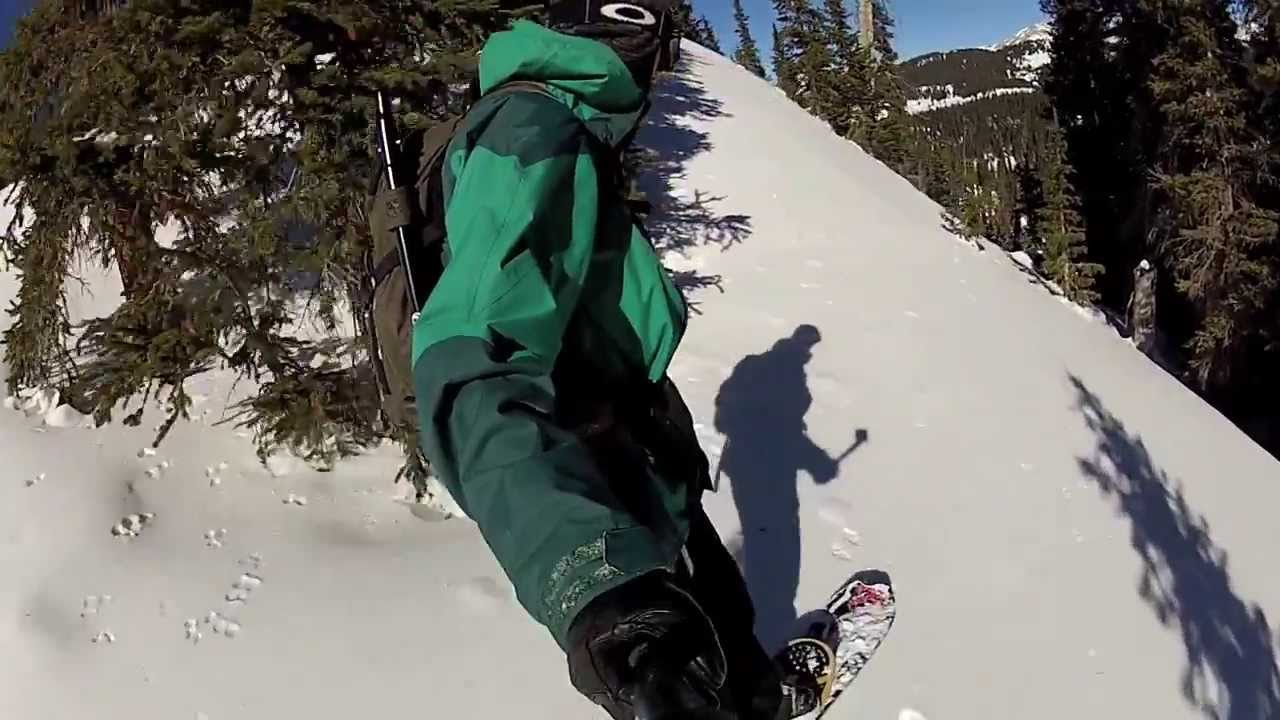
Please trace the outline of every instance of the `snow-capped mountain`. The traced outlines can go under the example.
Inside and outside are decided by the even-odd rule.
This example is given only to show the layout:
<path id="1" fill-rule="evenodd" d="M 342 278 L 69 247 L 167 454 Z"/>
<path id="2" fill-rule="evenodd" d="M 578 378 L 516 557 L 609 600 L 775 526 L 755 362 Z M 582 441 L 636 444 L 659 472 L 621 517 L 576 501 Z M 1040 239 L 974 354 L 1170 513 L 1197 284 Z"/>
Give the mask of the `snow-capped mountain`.
<path id="1" fill-rule="evenodd" d="M 901 72 L 908 85 L 908 111 L 912 114 L 920 114 L 1004 95 L 1036 93 L 1039 88 L 1039 70 L 1048 64 L 1052 27 L 1047 23 L 1039 23 L 1021 30 L 1008 39 L 993 46 L 930 53 L 902 62 Z"/>
<path id="2" fill-rule="evenodd" d="M 989 48 L 995 51 L 1025 43 L 1046 43 L 1052 39 L 1052 25 L 1048 22 L 1040 22 L 1022 29 L 1009 38 Z"/>

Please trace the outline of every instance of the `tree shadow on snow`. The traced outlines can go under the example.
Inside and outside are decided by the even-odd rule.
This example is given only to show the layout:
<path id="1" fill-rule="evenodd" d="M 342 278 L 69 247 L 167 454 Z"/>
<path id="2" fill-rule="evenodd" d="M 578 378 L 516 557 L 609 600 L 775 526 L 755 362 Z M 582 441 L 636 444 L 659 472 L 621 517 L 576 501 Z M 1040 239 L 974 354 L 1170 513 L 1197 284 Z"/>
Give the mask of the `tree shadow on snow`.
<path id="1" fill-rule="evenodd" d="M 1206 520 L 1189 507 L 1179 484 L 1154 463 L 1142 439 L 1129 431 L 1077 377 L 1069 377 L 1078 395 L 1078 407 L 1098 441 L 1092 457 L 1078 458 L 1081 469 L 1130 520 L 1132 527 L 1131 542 L 1145 566 L 1137 588 L 1163 625 L 1180 631 L 1188 657 L 1181 684 L 1184 698 L 1210 720 L 1256 720 L 1280 717 L 1280 674 L 1272 632 L 1263 609 L 1240 598 L 1232 588 L 1226 552 L 1214 544 Z"/>
<path id="2" fill-rule="evenodd" d="M 687 187 L 683 181 L 690 159 L 712 148 L 708 133 L 690 126 L 690 121 L 703 121 L 726 116 L 722 102 L 708 94 L 702 84 L 690 72 L 702 61 L 685 54 L 674 72 L 660 79 L 653 91 L 651 109 L 637 136 L 636 145 L 644 154 L 635 183 L 654 206 L 646 221 L 646 227 L 659 254 L 714 244 L 725 249 L 743 241 L 751 234 L 752 224 L 750 216 L 743 214 L 720 214 L 715 207 L 726 198 Z M 673 272 L 677 285 L 687 292 L 712 286 L 721 289 L 719 276 L 702 274 L 694 269 Z"/>
<path id="3" fill-rule="evenodd" d="M 820 485 L 835 479 L 841 462 L 869 439 L 866 430 L 857 430 L 854 443 L 838 457 L 833 457 L 808 438 L 805 417 L 812 403 L 805 369 L 821 336 L 817 328 L 802 324 L 792 335 L 776 342 L 768 351 L 742 359 L 721 387 L 716 399 L 715 426 L 726 438 L 717 473 L 727 476 L 742 528 L 741 545 L 731 543 L 732 553 L 739 558 L 756 610 L 756 632 L 765 648 L 772 650 L 781 646 L 797 621 L 795 598 L 799 582 L 801 547 L 798 488 L 800 470 L 806 472 Z"/>

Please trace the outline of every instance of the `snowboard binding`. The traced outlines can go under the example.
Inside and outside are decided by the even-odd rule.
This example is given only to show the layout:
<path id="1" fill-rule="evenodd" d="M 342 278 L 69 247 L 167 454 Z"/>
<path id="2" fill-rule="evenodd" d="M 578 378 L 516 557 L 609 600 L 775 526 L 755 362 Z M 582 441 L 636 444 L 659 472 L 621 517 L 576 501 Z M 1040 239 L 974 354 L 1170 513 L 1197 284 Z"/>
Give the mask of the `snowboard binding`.
<path id="1" fill-rule="evenodd" d="M 789 642 L 774 658 L 783 678 L 783 694 L 793 720 L 814 720 L 824 715 L 864 668 L 887 634 L 896 615 L 895 597 L 889 575 L 880 570 L 865 570 L 857 573 L 836 590 L 823 608 L 805 616 L 810 619 L 805 630 Z"/>

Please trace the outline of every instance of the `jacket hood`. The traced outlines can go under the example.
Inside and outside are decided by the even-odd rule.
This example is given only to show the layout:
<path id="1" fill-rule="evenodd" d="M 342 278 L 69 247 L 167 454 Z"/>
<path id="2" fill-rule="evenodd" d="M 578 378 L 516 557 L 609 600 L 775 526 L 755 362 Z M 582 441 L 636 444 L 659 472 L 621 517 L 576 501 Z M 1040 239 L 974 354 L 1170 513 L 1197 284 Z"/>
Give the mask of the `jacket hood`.
<path id="1" fill-rule="evenodd" d="M 560 33 L 523 19 L 514 23 L 511 29 L 493 34 L 484 46 L 479 67 L 480 90 L 482 94 L 508 81 L 520 80 L 542 82 L 577 115 L 600 140 L 612 146 L 622 143 L 636 126 L 648 107 L 648 95 L 637 84 L 626 66 L 616 52 L 603 43 L 590 39 Z"/>

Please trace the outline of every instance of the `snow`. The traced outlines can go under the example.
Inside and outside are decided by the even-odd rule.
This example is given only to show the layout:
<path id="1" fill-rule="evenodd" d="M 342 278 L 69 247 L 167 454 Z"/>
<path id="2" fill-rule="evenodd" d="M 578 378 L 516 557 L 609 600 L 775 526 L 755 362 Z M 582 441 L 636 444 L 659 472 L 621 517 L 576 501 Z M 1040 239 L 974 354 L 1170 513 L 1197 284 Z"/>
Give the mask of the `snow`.
<path id="1" fill-rule="evenodd" d="M 1018 61 L 1019 66 L 1024 70 L 1033 71 L 1045 66 L 1051 62 L 1051 54 L 1046 50 L 1037 50 L 1020 57 Z"/>
<path id="2" fill-rule="evenodd" d="M 1147 717 L 1175 720 L 1280 718 L 1273 620 L 1280 614 L 1280 577 L 1274 572 L 1280 464 L 1101 321 L 1077 313 L 996 248 L 982 252 L 943 229 L 940 207 L 762 82 L 718 56 L 686 45 L 687 74 L 661 86 L 652 125 L 640 137 L 662 152 L 670 176 L 647 181 L 660 191 L 654 233 L 697 306 L 673 369 L 714 463 L 739 451 L 715 424 L 715 395 L 741 359 L 756 354 L 792 380 L 752 385 L 769 468 L 725 473 L 707 511 L 744 564 L 773 581 L 754 583 L 762 635 L 777 635 L 787 609 L 811 609 L 856 568 L 880 567 L 894 575 L 900 612 L 886 643 L 829 718 L 965 719 Z M 586 720 L 603 717 L 569 687 L 560 649 L 522 611 L 472 523 L 406 500 L 406 487 L 391 484 L 400 452 L 384 446 L 324 472 L 285 457 L 264 468 L 243 431 L 215 423 L 234 399 L 229 374 L 219 370 L 191 381 L 209 416 L 177 425 L 154 454 L 145 453 L 160 415 L 150 410 L 140 426 L 61 427 L 15 402 L 0 415 L 0 452 L 7 464 L 0 490 L 0 716 L 17 718 L 258 719 L 408 716 Z M 118 298 L 118 278 L 91 274 L 86 289 L 69 288 L 75 318 L 108 312 Z M 796 452 L 810 443 L 841 460 L 834 480 L 815 483 Z M 772 545 L 745 544 L 736 499 L 763 498 L 747 531 L 774 530 Z M 771 347 L 804 325 L 821 330 L 811 358 Z M 784 412 L 805 392 L 813 397 L 802 426 L 777 425 Z M 794 589 L 783 582 L 792 549 L 800 568 Z M 17 281 L 2 274 L 0 299 L 12 299 Z M 780 530 L 799 525 L 798 548 Z"/>
<path id="3" fill-rule="evenodd" d="M 1015 58 L 1014 63 L 1018 69 L 1013 76 L 1026 82 L 1038 83 L 1039 79 L 1039 70 L 1051 63 L 1051 55 L 1048 50 L 1038 49 Z"/>
<path id="4" fill-rule="evenodd" d="M 1024 43 L 1037 42 L 1049 42 L 1053 36 L 1053 25 L 1049 22 L 1040 22 L 1022 29 L 1009 38 L 986 49 L 999 50 Z"/>
<path id="5" fill-rule="evenodd" d="M 970 95 L 961 96 L 955 95 L 953 90 L 948 91 L 947 96 L 940 98 L 929 97 L 907 100 L 906 109 L 908 114 L 915 115 L 944 108 L 960 106 L 987 98 L 1005 95 L 1035 93 L 1038 89 L 1031 87 L 1010 87 L 1008 88 L 998 88 Z"/>
<path id="6" fill-rule="evenodd" d="M 90 141 L 102 146 L 109 146 L 116 141 L 120 137 L 118 132 L 112 131 L 103 133 L 101 129 L 96 127 L 86 132 L 72 138 L 74 142 L 85 142 Z"/>

